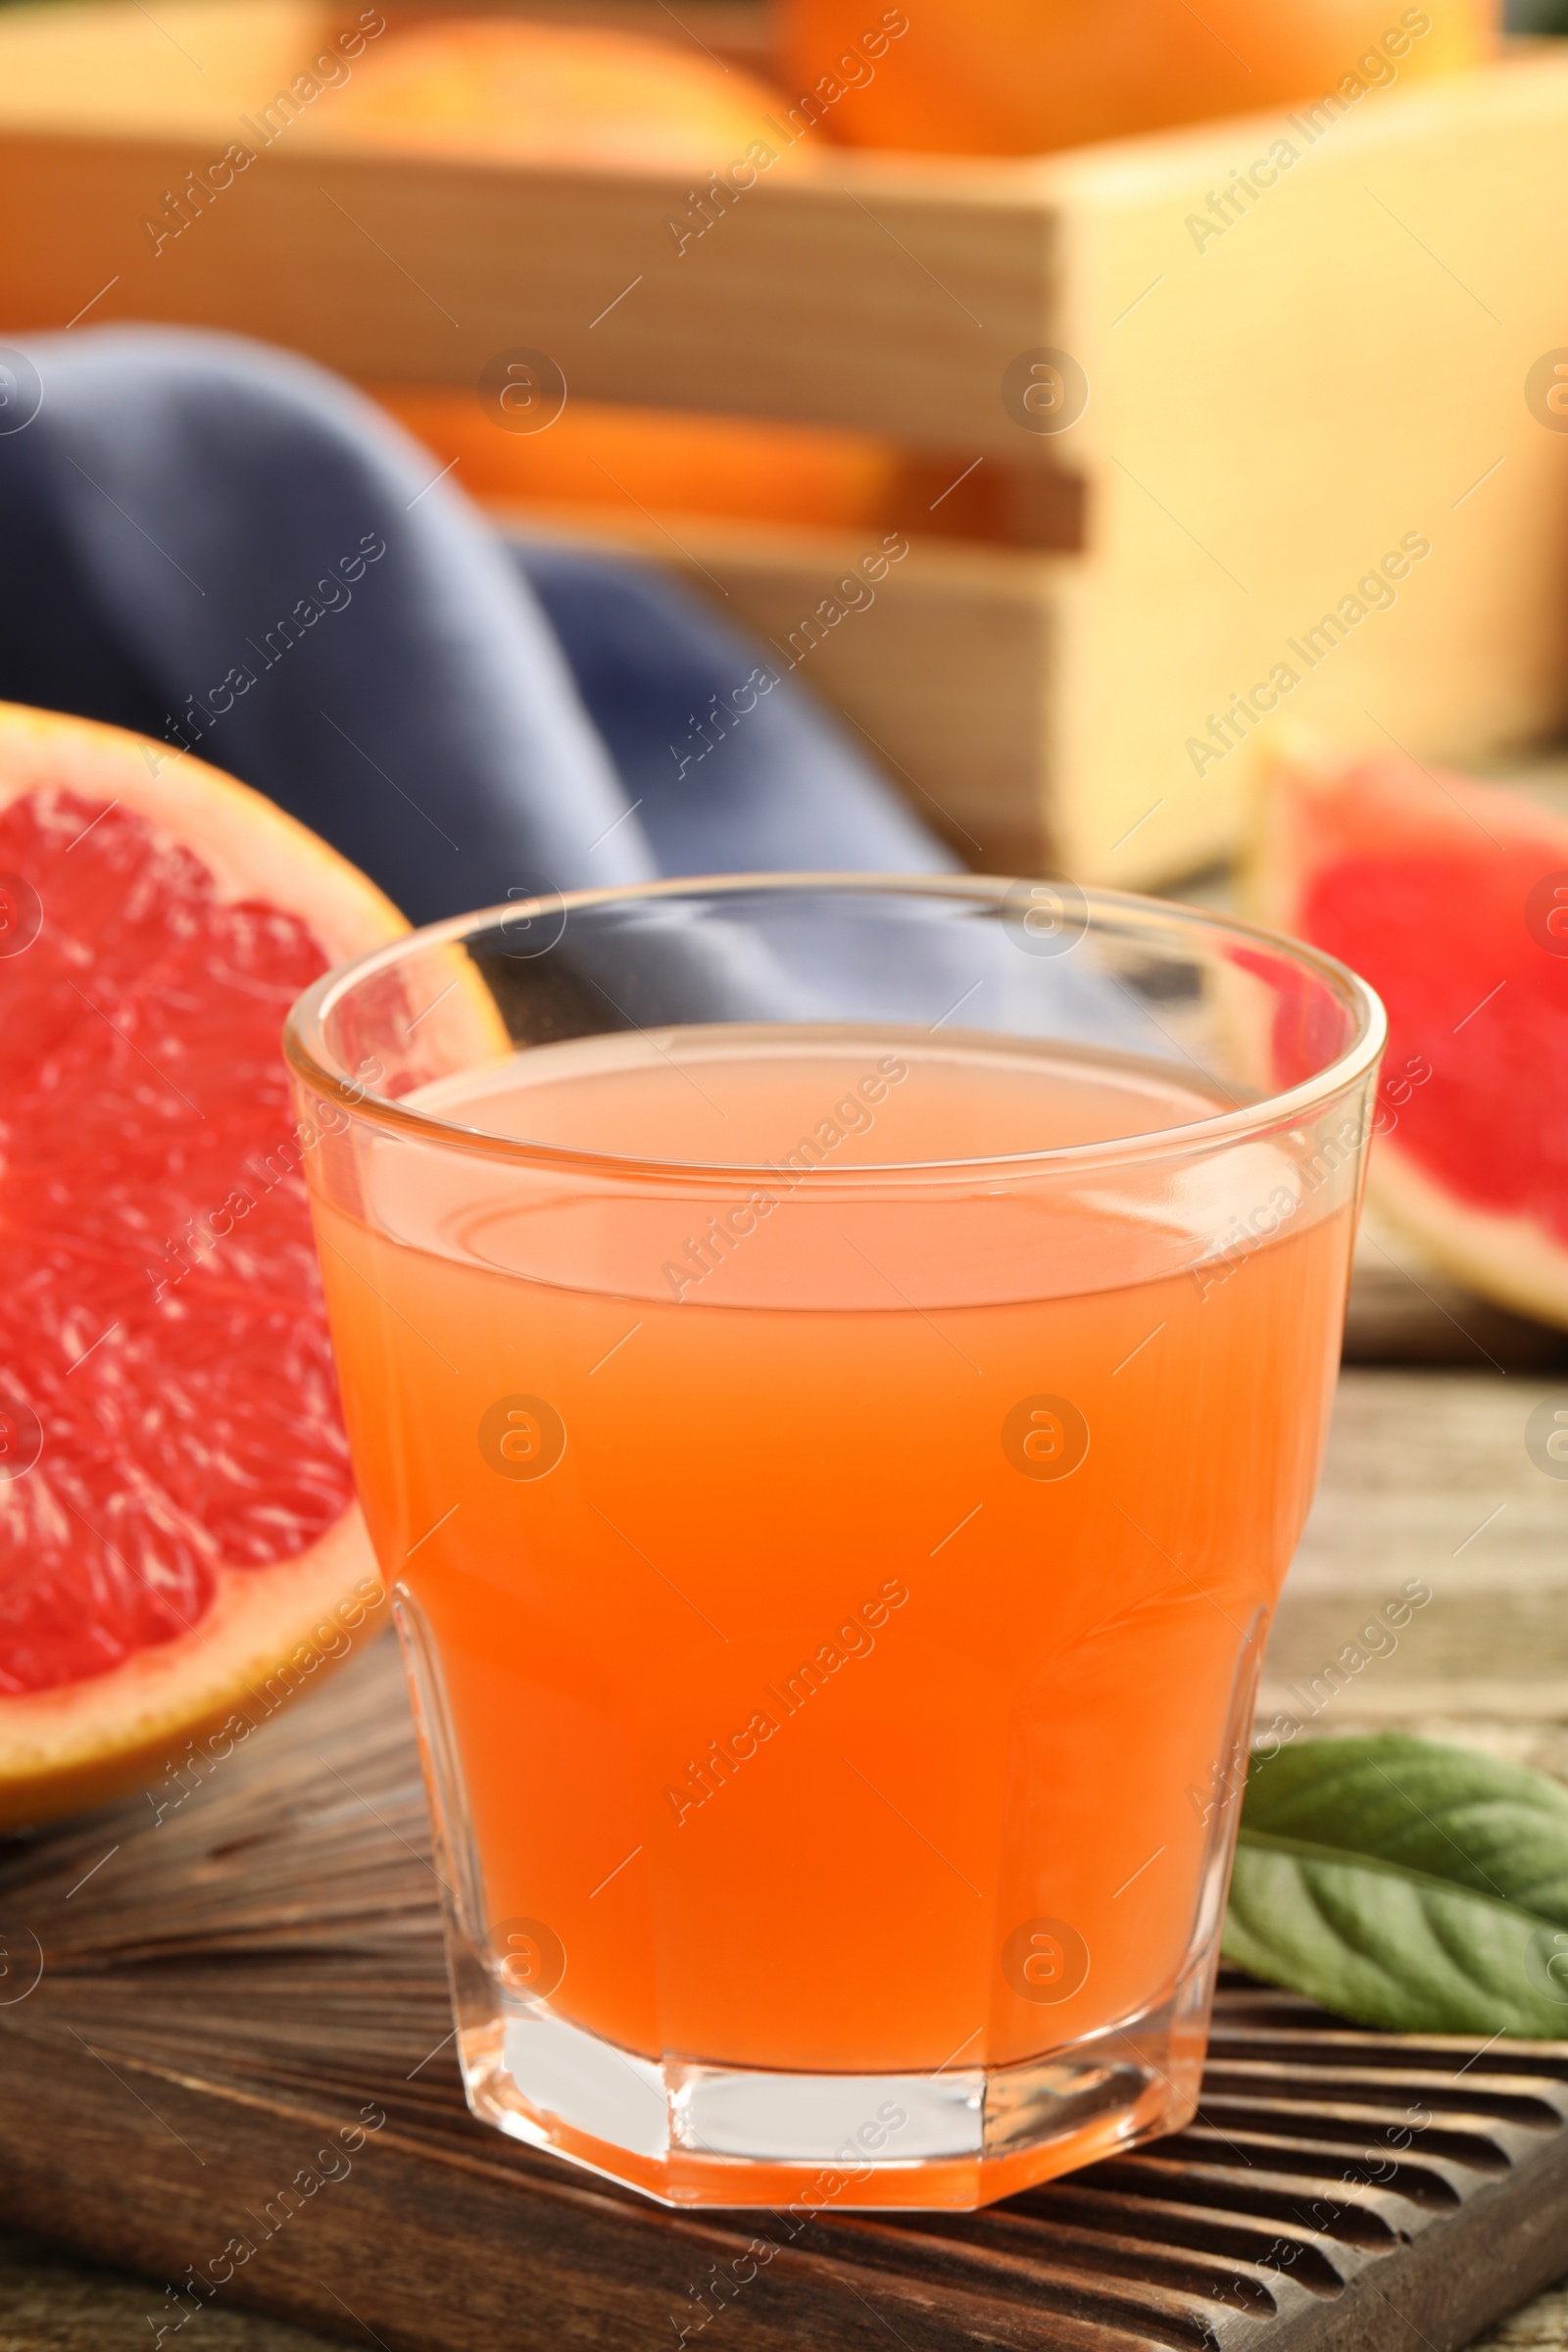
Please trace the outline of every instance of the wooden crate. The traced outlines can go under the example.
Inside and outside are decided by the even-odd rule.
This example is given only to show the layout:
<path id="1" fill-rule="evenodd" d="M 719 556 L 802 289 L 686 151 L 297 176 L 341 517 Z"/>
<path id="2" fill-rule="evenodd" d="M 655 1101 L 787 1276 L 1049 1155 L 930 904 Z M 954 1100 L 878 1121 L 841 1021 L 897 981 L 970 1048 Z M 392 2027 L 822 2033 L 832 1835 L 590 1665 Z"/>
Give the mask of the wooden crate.
<path id="1" fill-rule="evenodd" d="M 1568 56 L 1542 47 L 1461 81 L 1370 89 L 1341 116 L 1251 118 L 1033 161 L 947 162 L 816 147 L 754 187 L 681 253 L 666 223 L 690 214 L 690 189 L 670 178 L 369 155 L 333 142 L 329 91 L 158 254 L 141 223 L 288 80 L 339 21 L 303 0 L 169 0 L 157 13 L 111 4 L 10 10 L 0 21 L 0 197 L 8 221 L 4 310 L 16 333 L 116 318 L 212 322 L 293 345 L 357 377 L 471 385 L 494 353 L 524 345 L 550 352 L 577 396 L 846 424 L 1012 471 L 1052 515 L 1083 514 L 1079 543 L 1051 550 L 916 545 L 870 612 L 838 629 L 802 672 L 865 730 L 976 863 L 1044 865 L 1131 884 L 1172 875 L 1225 852 L 1240 825 L 1251 718 L 1221 719 L 1280 663 L 1298 674 L 1281 708 L 1325 729 L 1439 759 L 1489 760 L 1558 728 L 1568 708 L 1568 441 L 1525 401 L 1531 368 L 1568 339 Z M 837 538 L 684 520 L 677 552 L 643 523 L 555 514 L 554 529 L 589 529 L 721 580 L 727 610 L 775 635 L 862 550 Z M 1041 347 L 1070 352 L 1091 385 L 1082 418 L 1056 437 L 1026 430 L 1002 397 L 1008 367 Z M 1284 139 L 1297 158 L 1221 231 L 1195 227 L 1219 190 Z M 1429 543 L 1382 611 L 1355 592 L 1390 551 Z M 718 43 L 739 38 L 743 15 L 688 0 L 680 21 Z M 1329 613 L 1345 633 L 1315 662 L 1297 650 Z M 1082 501 L 1051 494 L 1065 471 Z"/>

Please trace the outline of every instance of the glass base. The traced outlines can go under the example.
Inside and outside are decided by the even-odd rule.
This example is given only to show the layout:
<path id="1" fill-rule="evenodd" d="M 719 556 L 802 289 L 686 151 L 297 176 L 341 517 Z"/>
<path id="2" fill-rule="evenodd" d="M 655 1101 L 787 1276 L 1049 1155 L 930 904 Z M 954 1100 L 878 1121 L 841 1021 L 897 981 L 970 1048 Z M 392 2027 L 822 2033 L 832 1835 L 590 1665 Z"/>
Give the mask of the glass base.
<path id="1" fill-rule="evenodd" d="M 1021 2064 L 911 2073 L 819 2075 L 726 2068 L 668 2056 L 659 2062 L 601 2039 L 550 2012 L 547 2004 L 501 2001 L 492 2017 L 460 2030 L 459 2048 L 468 2101 L 474 2115 L 515 2137 L 675 2206 L 790 2208 L 808 2219 L 815 2211 L 918 2208 L 970 2210 L 1185 2125 L 1196 2111 L 1212 1964 L 1193 1973 L 1173 1998 L 1110 2029 Z"/>
<path id="2" fill-rule="evenodd" d="M 822 2210 L 974 2209 L 1187 2125 L 1197 2109 L 1235 1822 L 1234 1807 L 1215 1806 L 1211 1849 L 1188 1958 L 1161 1997 L 1101 2029 L 1008 2065 L 946 2065 L 932 2072 L 819 2073 L 735 2068 L 669 2053 L 655 2058 L 588 2032 L 552 2005 L 565 1963 L 560 1941 L 539 1919 L 508 1919 L 483 1936 L 480 1862 L 466 1822 L 445 1691 L 421 1614 L 403 1587 L 394 1588 L 394 1610 L 407 1656 L 429 1797 L 463 2078 L 471 2113 L 509 2135 L 676 2207 L 789 2209 L 789 2235 Z M 1253 1638 L 1240 1673 L 1232 1728 L 1243 1755 L 1260 1643 Z"/>

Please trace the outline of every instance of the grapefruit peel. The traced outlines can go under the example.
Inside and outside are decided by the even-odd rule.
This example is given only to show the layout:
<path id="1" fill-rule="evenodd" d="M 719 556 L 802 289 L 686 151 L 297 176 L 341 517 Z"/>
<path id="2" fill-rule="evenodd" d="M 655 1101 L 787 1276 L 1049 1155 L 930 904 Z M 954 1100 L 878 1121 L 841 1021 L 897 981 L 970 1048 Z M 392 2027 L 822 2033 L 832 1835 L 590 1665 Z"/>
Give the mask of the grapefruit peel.
<path id="1" fill-rule="evenodd" d="M 344 1506 L 301 1550 L 268 1558 L 265 1527 L 243 1565 L 218 1555 L 205 1563 L 205 1604 L 194 1618 L 169 1603 L 183 1630 L 162 1633 L 101 1671 L 43 1670 L 41 1687 L 12 1687 L 0 1696 L 0 1831 L 29 1826 L 122 1796 L 151 1785 L 196 1753 L 225 1755 L 281 1702 L 348 1653 L 367 1626 L 377 1622 L 384 1590 L 344 1469 Z M 0 703 L 0 826 L 77 804 L 134 841 L 142 829 L 158 850 L 211 882 L 209 905 L 254 935 L 271 925 L 297 948 L 302 927 L 323 969 L 403 935 L 409 926 L 391 903 L 347 861 L 263 796 L 192 759 L 116 728 Z M 13 1613 L 0 1604 L 0 1669 L 7 1627 L 26 1620 L 29 1559 L 15 1538 L 27 1475 L 0 1481 L 0 1569 L 10 1517 Z M 152 1304 L 180 1282 L 193 1246 L 166 1244 L 165 1277 L 143 1265 Z M 0 1003 L 14 1013 L 29 978 L 26 951 L 0 960 Z M 293 1264 L 309 1242 L 297 1182 L 279 1200 Z M 110 1255 L 67 1221 L 60 1223 L 59 1250 L 78 1249 L 88 1269 Z M 297 1157 L 318 1135 L 280 1106 L 274 1124 Z M 86 1035 L 109 1014 L 69 973 Z M 237 1312 L 265 1315 L 235 1273 L 225 1283 Z M 5 1142 L 0 1139 L 0 1248 L 7 1242 Z M 90 989 L 95 967 L 75 946 L 76 967 Z M 33 1327 L 24 1319 L 13 1328 L 29 1345 Z M 151 1070 L 157 1067 L 130 1036 L 125 1039 Z M 201 1367 L 185 1373 L 199 1397 Z M 50 925 L 50 896 L 43 892 L 42 925 Z M 38 1494 L 24 1500 L 37 1525 Z"/>
<path id="2" fill-rule="evenodd" d="M 1553 1074 L 1540 1048 L 1555 1034 L 1561 1062 L 1568 1059 L 1568 937 L 1558 950 L 1529 918 L 1530 896 L 1559 872 L 1568 884 L 1568 822 L 1517 791 L 1424 767 L 1411 758 L 1336 751 L 1296 729 L 1280 737 L 1260 773 L 1257 817 L 1246 874 L 1248 912 L 1256 922 L 1335 954 L 1376 987 L 1389 1011 L 1390 1036 L 1367 1183 L 1369 1201 L 1442 1271 L 1475 1293 L 1533 1318 L 1568 1328 L 1568 1139 L 1552 1109 Z"/>

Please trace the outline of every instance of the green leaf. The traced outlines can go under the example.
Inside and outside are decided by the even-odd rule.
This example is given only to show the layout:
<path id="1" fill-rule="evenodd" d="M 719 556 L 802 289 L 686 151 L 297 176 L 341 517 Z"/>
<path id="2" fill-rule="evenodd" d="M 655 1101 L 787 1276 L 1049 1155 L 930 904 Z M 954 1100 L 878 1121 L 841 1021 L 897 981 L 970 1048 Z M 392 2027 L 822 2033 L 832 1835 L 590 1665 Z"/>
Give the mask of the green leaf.
<path id="1" fill-rule="evenodd" d="M 1252 1762 L 1242 1816 L 1246 1829 L 1378 1858 L 1523 1907 L 1568 1929 L 1568 1789 L 1541 1774 L 1451 1745 L 1395 1734 L 1304 1742 Z"/>
<path id="2" fill-rule="evenodd" d="M 1225 1957 L 1261 1979 L 1300 1991 L 1344 2016 L 1399 2031 L 1568 2038 L 1568 1791 L 1544 1776 L 1462 1749 L 1398 1735 L 1306 1742 L 1253 1761 L 1246 1795 L 1224 1941 Z"/>
<path id="3" fill-rule="evenodd" d="M 1327 1846 L 1251 1832 L 1244 1824 L 1236 1857 L 1223 1947 L 1225 1958 L 1262 1980 L 1296 1989 L 1345 2017 L 1397 2031 L 1555 2038 L 1568 2035 L 1568 1981 L 1554 1993 L 1550 1964 L 1568 1971 L 1568 1934 L 1524 1909 L 1419 1872 Z"/>
<path id="4" fill-rule="evenodd" d="M 1505 26 L 1509 33 L 1542 36 L 1558 36 L 1568 33 L 1568 0 L 1508 0 L 1505 12 Z"/>

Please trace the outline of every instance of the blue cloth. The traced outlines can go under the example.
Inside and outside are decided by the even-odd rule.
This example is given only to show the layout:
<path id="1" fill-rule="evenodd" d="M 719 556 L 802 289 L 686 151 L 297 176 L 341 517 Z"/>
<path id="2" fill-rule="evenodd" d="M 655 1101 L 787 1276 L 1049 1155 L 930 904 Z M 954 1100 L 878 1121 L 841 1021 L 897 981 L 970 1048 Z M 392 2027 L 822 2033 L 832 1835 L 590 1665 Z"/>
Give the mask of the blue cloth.
<path id="1" fill-rule="evenodd" d="M 424 451 L 350 386 L 299 359 L 238 338 L 168 329 L 111 328 L 31 339 L 22 348 L 42 389 L 35 416 L 6 431 L 28 405 L 24 386 L 0 413 L 0 698 L 79 712 L 186 747 L 264 792 L 344 851 L 417 922 L 500 901 L 517 890 L 605 886 L 667 874 L 790 868 L 942 871 L 954 860 L 820 707 L 778 672 L 767 653 L 652 570 L 540 544 L 505 543 Z"/>

